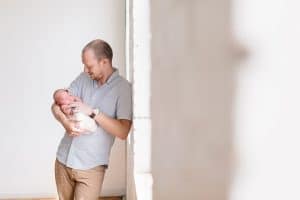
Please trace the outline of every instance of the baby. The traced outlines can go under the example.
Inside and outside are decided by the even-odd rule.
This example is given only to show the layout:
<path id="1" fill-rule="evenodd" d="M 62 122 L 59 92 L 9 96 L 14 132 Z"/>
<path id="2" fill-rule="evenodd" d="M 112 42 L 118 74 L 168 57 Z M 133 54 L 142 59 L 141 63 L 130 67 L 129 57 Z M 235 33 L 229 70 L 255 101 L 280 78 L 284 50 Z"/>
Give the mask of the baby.
<path id="1" fill-rule="evenodd" d="M 59 89 L 54 92 L 53 97 L 55 102 L 61 109 L 64 114 L 69 118 L 73 120 L 78 122 L 77 127 L 78 128 L 82 130 L 89 131 L 83 133 L 93 132 L 97 129 L 97 125 L 95 121 L 93 119 L 86 115 L 80 112 L 74 112 L 72 108 L 68 106 L 70 104 L 77 101 L 81 101 L 82 100 L 78 97 L 71 95 L 67 90 L 63 89 Z"/>

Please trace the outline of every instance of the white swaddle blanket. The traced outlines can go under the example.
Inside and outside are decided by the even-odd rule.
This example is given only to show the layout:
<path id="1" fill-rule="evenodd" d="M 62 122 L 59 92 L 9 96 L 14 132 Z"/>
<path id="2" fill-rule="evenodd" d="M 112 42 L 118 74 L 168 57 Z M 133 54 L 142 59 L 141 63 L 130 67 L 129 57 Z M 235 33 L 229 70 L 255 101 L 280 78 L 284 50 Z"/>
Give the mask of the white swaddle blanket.
<path id="1" fill-rule="evenodd" d="M 89 134 L 91 132 L 95 132 L 97 128 L 97 125 L 94 119 L 91 118 L 85 114 L 84 114 L 80 112 L 75 112 L 74 114 L 73 112 L 72 119 L 78 122 L 78 128 L 87 131 L 83 133 L 85 134 Z"/>

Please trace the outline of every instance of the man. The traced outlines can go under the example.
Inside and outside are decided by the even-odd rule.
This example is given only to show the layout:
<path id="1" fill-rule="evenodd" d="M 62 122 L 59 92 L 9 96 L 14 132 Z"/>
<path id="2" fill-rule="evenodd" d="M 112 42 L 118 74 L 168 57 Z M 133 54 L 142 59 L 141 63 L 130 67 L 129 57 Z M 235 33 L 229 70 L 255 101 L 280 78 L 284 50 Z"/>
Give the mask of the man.
<path id="1" fill-rule="evenodd" d="M 82 51 L 82 61 L 84 65 L 84 72 L 79 75 L 71 84 L 68 90 L 71 94 L 82 99 L 82 102 L 75 102 L 69 105 L 80 112 L 82 112 L 94 119 L 98 126 L 95 132 L 86 135 L 76 128 L 76 122 L 69 120 L 55 103 L 52 106 L 52 111 L 55 117 L 65 128 L 66 132 L 58 147 L 55 165 L 55 176 L 58 194 L 61 200 L 96 200 L 101 190 L 105 171 L 109 162 L 110 151 L 115 138 L 126 139 L 130 130 L 132 122 L 132 93 L 131 86 L 128 81 L 118 75 L 118 70 L 112 67 L 112 61 L 113 53 L 109 44 L 102 40 L 97 39 L 92 41 L 85 46 Z"/>

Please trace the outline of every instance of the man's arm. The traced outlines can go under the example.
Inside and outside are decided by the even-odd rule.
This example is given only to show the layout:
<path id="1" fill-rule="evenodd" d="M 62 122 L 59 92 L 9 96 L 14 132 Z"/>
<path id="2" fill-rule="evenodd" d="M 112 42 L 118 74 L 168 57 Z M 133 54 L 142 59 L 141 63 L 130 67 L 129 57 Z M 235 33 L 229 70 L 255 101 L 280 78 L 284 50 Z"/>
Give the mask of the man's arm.
<path id="1" fill-rule="evenodd" d="M 51 109 L 54 116 L 62 125 L 65 129 L 67 133 L 71 136 L 76 136 L 80 135 L 80 130 L 76 128 L 76 122 L 73 121 L 68 119 L 65 114 L 61 111 L 60 107 L 54 103 L 53 102 Z"/>
<path id="2" fill-rule="evenodd" d="M 131 126 L 132 122 L 131 120 L 123 119 L 115 119 L 108 116 L 103 113 L 100 113 L 94 117 L 94 120 L 107 132 L 123 140 L 125 140 L 127 137 L 129 133 Z M 82 102 L 75 102 L 70 105 L 71 107 L 75 107 L 76 109 L 77 110 L 86 114 L 86 115 L 90 115 L 93 111 L 92 108 Z"/>
<path id="3" fill-rule="evenodd" d="M 109 133 L 112 134 L 121 139 L 124 140 L 126 139 L 129 133 L 131 127 L 132 121 L 125 119 L 115 119 L 105 115 L 106 114 L 101 113 L 97 115 L 96 115 L 94 119 L 101 127 Z"/>

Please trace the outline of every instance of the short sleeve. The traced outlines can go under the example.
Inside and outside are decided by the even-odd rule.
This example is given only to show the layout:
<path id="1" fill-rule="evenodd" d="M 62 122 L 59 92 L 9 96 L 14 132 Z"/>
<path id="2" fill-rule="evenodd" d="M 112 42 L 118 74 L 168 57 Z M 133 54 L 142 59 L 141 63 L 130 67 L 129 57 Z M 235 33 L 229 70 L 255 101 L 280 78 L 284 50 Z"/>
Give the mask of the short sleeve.
<path id="1" fill-rule="evenodd" d="M 123 119 L 132 120 L 132 87 L 130 83 L 126 82 L 120 89 L 120 95 L 119 95 L 117 103 L 116 116 L 117 119 Z"/>
<path id="2" fill-rule="evenodd" d="M 68 88 L 68 91 L 74 96 L 81 97 L 81 93 L 84 77 L 82 76 L 86 76 L 84 74 L 84 72 L 82 73 L 72 82 Z"/>

